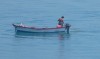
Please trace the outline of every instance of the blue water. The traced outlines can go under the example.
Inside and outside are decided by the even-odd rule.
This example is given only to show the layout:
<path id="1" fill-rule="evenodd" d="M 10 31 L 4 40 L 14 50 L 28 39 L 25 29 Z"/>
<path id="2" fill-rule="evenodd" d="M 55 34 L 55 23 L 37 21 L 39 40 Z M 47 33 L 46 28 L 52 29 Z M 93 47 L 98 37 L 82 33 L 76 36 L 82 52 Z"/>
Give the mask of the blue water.
<path id="1" fill-rule="evenodd" d="M 100 59 L 100 1 L 98 0 L 0 0 L 0 59 Z M 64 18 L 65 23 L 70 23 L 71 25 L 70 34 L 62 33 L 49 33 L 43 34 L 45 33 L 39 34 L 27 34 L 23 33 L 17 34 L 14 32 L 14 27 L 11 25 L 14 23 L 22 23 L 28 26 L 45 27 L 55 27 L 57 23 L 57 19 L 62 16 L 65 16 L 65 20 Z"/>

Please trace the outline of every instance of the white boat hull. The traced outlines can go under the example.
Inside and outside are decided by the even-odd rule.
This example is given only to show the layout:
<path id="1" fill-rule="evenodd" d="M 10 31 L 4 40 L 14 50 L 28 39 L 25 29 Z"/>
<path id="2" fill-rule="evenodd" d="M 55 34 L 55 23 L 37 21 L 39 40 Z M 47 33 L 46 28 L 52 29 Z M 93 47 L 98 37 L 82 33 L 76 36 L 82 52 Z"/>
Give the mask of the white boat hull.
<path id="1" fill-rule="evenodd" d="M 65 27 L 59 28 L 37 28 L 24 26 L 18 25 L 13 24 L 14 28 L 15 26 L 15 31 L 17 32 L 21 31 L 19 32 L 39 32 L 37 33 L 46 32 L 65 32 L 65 30 L 66 32 Z"/>

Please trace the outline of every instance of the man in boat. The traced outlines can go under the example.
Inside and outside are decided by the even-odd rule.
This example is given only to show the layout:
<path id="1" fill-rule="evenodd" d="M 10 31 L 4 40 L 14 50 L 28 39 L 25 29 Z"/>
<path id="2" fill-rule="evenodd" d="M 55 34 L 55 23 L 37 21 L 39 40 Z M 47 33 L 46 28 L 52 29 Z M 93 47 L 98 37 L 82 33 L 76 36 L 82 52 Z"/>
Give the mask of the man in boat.
<path id="1" fill-rule="evenodd" d="M 58 19 L 58 26 L 59 24 L 62 28 L 63 27 L 64 21 L 64 16 L 62 16 L 62 17 Z"/>

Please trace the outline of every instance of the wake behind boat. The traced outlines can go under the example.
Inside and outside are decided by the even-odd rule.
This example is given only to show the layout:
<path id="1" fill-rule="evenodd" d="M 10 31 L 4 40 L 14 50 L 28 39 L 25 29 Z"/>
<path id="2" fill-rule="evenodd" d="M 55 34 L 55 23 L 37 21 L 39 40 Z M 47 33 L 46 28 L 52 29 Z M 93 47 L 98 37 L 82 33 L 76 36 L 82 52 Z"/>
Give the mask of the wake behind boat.
<path id="1" fill-rule="evenodd" d="M 13 24 L 13 25 L 15 28 L 15 32 L 25 32 L 38 33 L 48 33 L 61 32 L 66 32 L 66 30 L 68 34 L 69 33 L 69 29 L 70 25 L 66 24 L 64 27 L 60 27 L 48 28 L 41 28 L 29 26 L 26 26 L 22 24 Z"/>

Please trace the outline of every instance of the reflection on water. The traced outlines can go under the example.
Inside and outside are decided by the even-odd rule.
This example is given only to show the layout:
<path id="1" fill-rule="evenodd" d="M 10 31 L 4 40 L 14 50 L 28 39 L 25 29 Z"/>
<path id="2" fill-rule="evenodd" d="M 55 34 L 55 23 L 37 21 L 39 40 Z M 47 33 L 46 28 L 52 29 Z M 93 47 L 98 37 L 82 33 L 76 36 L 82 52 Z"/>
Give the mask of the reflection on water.
<path id="1" fill-rule="evenodd" d="M 28 33 L 22 32 L 18 32 L 15 34 L 15 38 L 23 38 L 23 35 L 26 39 L 26 37 L 30 38 L 29 37 L 47 37 L 49 40 L 49 38 L 53 39 L 54 37 L 59 38 L 55 41 L 58 42 L 57 45 L 59 47 L 54 47 L 58 49 L 55 50 L 58 52 L 54 53 L 58 55 L 53 57 L 57 57 L 57 59 L 65 59 L 66 55 L 68 59 L 69 58 L 71 57 L 69 57 L 70 53 L 70 34 L 64 33 L 65 32 L 57 33 Z M 42 47 L 44 49 L 46 49 L 46 47 Z M 51 46 L 51 50 L 47 50 L 50 51 L 52 50 L 52 48 Z M 52 42 L 55 40 L 50 40 Z M 52 44 L 49 45 L 52 46 Z M 39 38 L 41 39 L 43 38 Z M 38 46 L 40 47 L 42 46 Z M 37 43 L 36 42 L 36 44 L 37 44 Z M 41 43 L 41 45 L 42 45 L 42 44 Z M 48 44 L 47 43 L 47 45 L 48 45 Z M 54 46 L 55 46 L 55 45 L 54 44 Z"/>
<path id="2" fill-rule="evenodd" d="M 64 32 L 52 33 L 34 33 L 22 32 L 16 32 L 15 34 L 15 37 L 27 36 L 25 37 L 29 36 L 33 36 L 34 38 L 34 36 L 43 37 L 59 37 L 60 40 L 63 40 L 65 36 L 66 37 L 69 37 L 71 35 Z"/>
<path id="3" fill-rule="evenodd" d="M 65 59 L 66 55 L 68 59 L 69 59 L 70 51 L 69 52 L 70 48 L 70 42 L 69 44 L 70 38 L 70 34 L 60 34 L 59 37 L 59 47 L 58 51 L 59 49 L 59 54 L 58 59 Z M 67 50 L 67 54 L 66 52 Z M 68 41 L 65 41 L 66 40 Z M 66 47 L 67 47 L 67 48 L 66 49 Z"/>

